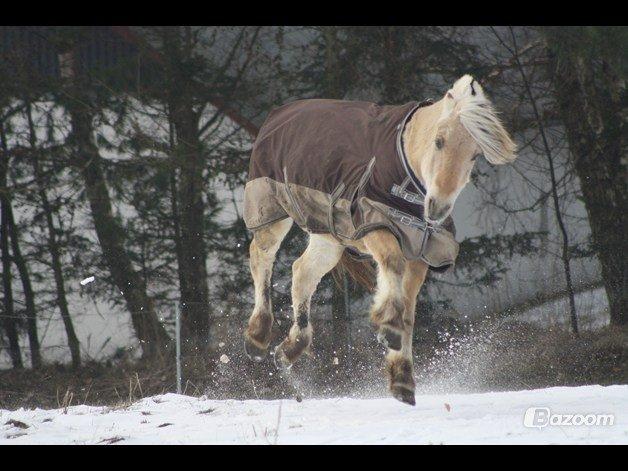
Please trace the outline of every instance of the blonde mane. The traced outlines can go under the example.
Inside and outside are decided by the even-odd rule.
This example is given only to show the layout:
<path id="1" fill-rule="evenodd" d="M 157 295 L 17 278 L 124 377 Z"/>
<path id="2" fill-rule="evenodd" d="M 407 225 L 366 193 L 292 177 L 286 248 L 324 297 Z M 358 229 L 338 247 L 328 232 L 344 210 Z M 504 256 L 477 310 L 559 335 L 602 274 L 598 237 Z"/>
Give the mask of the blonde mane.
<path id="1" fill-rule="evenodd" d="M 497 114 L 491 103 L 485 95 L 483 90 L 479 83 L 469 75 L 465 75 L 457 80 L 448 94 L 448 98 L 454 98 L 454 110 L 458 113 L 461 123 L 480 147 L 486 159 L 493 164 L 503 164 L 511 162 L 516 158 L 516 146 L 503 126 Z"/>

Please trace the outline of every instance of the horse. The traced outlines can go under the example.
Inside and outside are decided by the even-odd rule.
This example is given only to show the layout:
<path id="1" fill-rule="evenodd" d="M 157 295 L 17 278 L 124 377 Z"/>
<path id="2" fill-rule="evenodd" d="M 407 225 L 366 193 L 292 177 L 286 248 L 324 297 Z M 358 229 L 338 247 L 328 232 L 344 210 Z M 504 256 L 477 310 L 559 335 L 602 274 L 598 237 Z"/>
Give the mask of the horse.
<path id="1" fill-rule="evenodd" d="M 477 158 L 483 156 L 490 164 L 506 164 L 516 159 L 516 146 L 482 87 L 471 75 L 464 75 L 437 101 L 414 102 L 400 106 L 381 106 L 373 103 L 336 100 L 298 100 L 271 111 L 254 143 L 244 201 L 244 219 L 253 236 L 250 246 L 250 269 L 254 284 L 255 303 L 244 334 L 246 354 L 253 360 L 261 362 L 270 347 L 273 317 L 270 293 L 272 270 L 277 251 L 294 222 L 310 235 L 307 248 L 292 266 L 292 305 L 294 313 L 293 323 L 286 338 L 274 349 L 274 363 L 285 372 L 310 347 L 314 333 L 309 318 L 311 298 L 323 276 L 345 260 L 347 254 L 369 256 L 376 264 L 376 287 L 369 318 L 378 332 L 377 338 L 387 349 L 385 360 L 389 390 L 394 398 L 411 405 L 415 405 L 415 383 L 413 374 L 412 337 L 418 294 L 430 270 L 452 269 L 458 251 L 450 215 L 458 195 L 468 183 Z"/>

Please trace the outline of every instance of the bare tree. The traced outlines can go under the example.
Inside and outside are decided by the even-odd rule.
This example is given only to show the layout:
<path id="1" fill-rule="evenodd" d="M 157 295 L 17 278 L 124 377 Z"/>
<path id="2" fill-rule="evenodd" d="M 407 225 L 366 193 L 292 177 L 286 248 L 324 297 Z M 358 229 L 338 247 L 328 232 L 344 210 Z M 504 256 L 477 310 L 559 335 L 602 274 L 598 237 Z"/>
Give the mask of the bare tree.
<path id="1" fill-rule="evenodd" d="M 7 147 L 4 126 L 4 121 L 0 121 L 0 138 L 2 141 L 0 160 L 0 211 L 1 215 L 0 224 L 0 249 L 2 260 L 2 280 L 4 295 L 4 311 L 1 316 L 6 337 L 7 335 L 9 346 L 9 352 L 13 367 L 17 369 L 23 368 L 23 364 L 22 359 L 17 326 L 17 317 L 15 313 L 14 306 L 11 269 L 11 257 L 9 251 L 10 217 L 9 216 L 10 200 L 7 185 L 7 180 L 9 157 L 6 151 Z"/>
<path id="2" fill-rule="evenodd" d="M 101 158 L 98 147 L 94 141 L 93 122 L 95 113 L 98 108 L 93 98 L 93 94 L 75 48 L 78 43 L 81 31 L 78 36 L 73 39 L 69 51 L 60 56 L 61 63 L 66 65 L 65 85 L 62 91 L 63 103 L 70 117 L 71 128 L 67 143 L 71 146 L 71 161 L 82 177 L 96 232 L 103 254 L 115 283 L 126 302 L 134 329 L 145 357 L 157 358 L 169 344 L 170 338 L 157 317 L 152 299 L 148 296 L 145 282 L 133 266 L 124 245 L 125 235 L 120 223 L 113 214 L 111 201 L 102 167 Z"/>
<path id="3" fill-rule="evenodd" d="M 628 194 L 626 162 L 626 95 L 625 82 L 627 36 L 625 27 L 557 27 L 544 29 L 550 56 L 548 69 L 553 79 L 555 95 L 559 113 L 565 127 L 574 167 L 580 179 L 583 199 L 589 218 L 595 250 L 602 266 L 602 274 L 609 303 L 611 323 L 615 325 L 628 325 L 628 266 L 626 259 L 628 244 L 626 236 L 626 215 L 628 211 Z"/>
<path id="4" fill-rule="evenodd" d="M 24 296 L 26 320 L 27 331 L 31 356 L 31 364 L 33 368 L 40 368 L 42 363 L 41 351 L 37 327 L 37 321 L 35 303 L 35 294 L 32 286 L 31 279 L 26 261 L 21 251 L 19 239 L 19 232 L 15 221 L 12 207 L 10 201 L 7 207 L 7 215 L 10 234 L 12 254 L 12 259 L 17 267 L 21 282 Z"/>
<path id="5" fill-rule="evenodd" d="M 570 254 L 569 237 L 562 213 L 558 191 L 558 185 L 554 157 L 547 136 L 544 123 L 539 108 L 524 67 L 520 58 L 520 50 L 512 27 L 509 27 L 511 42 L 510 46 L 503 40 L 495 29 L 491 28 L 494 34 L 511 55 L 521 76 L 523 87 L 533 111 L 533 115 L 540 134 L 546 159 L 548 164 L 551 188 L 551 194 L 554 207 L 554 212 L 558 226 L 560 230 L 562 239 L 562 252 L 561 257 L 563 264 L 567 294 L 568 295 L 570 310 L 570 322 L 574 334 L 578 334 L 578 326 L 575 302 L 575 297 L 570 264 Z"/>
<path id="6" fill-rule="evenodd" d="M 207 263 L 208 210 L 214 210 L 208 191 L 208 182 L 214 180 L 221 171 L 213 156 L 233 133 L 222 133 L 221 127 L 236 96 L 241 102 L 246 95 L 246 75 L 255 57 L 259 27 L 218 28 L 181 26 L 145 28 L 141 30 L 145 48 L 152 51 L 160 67 L 160 75 L 154 86 L 147 89 L 145 93 L 164 104 L 166 116 L 160 116 L 169 124 L 170 174 L 169 181 L 182 310 L 182 325 L 185 338 L 194 341 L 195 345 L 206 344 L 210 336 L 213 309 L 209 299 Z"/>
<path id="7" fill-rule="evenodd" d="M 71 355 L 72 367 L 77 368 L 81 365 L 80 346 L 79 341 L 75 331 L 68 304 L 61 260 L 61 253 L 57 237 L 58 230 L 55 226 L 53 218 L 53 209 L 48 196 L 40 161 L 42 157 L 38 147 L 35 126 L 32 113 L 32 104 L 29 97 L 26 101 L 26 115 L 28 126 L 28 138 L 30 147 L 33 172 L 36 182 L 37 192 L 45 218 L 47 231 L 47 244 L 55 282 L 56 302 L 60 312 L 66 334 L 68 345 Z"/>

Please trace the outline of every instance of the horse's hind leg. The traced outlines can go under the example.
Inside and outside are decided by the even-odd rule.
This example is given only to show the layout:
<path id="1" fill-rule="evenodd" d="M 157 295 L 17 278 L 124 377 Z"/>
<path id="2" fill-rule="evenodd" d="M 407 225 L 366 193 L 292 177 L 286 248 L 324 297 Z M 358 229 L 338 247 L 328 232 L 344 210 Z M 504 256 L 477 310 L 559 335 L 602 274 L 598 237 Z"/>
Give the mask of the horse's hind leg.
<path id="1" fill-rule="evenodd" d="M 311 298 L 318 284 L 323 276 L 336 266 L 345 248 L 329 236 L 311 234 L 308 246 L 303 254 L 293 263 L 292 297 L 294 316 L 294 322 L 287 337 L 275 350 L 275 363 L 280 368 L 284 368 L 293 364 L 303 352 L 309 348 L 312 338 L 312 329 L 309 318 Z"/>
<path id="2" fill-rule="evenodd" d="M 272 270 L 276 255 L 281 243 L 291 228 L 293 219 L 287 218 L 260 229 L 255 232 L 253 240 L 250 245 L 250 268 L 254 283 L 255 293 L 255 304 L 252 315 L 250 316 L 245 334 L 245 351 L 250 358 L 256 361 L 261 361 L 265 355 L 270 342 L 273 320 L 272 308 L 270 295 Z"/>

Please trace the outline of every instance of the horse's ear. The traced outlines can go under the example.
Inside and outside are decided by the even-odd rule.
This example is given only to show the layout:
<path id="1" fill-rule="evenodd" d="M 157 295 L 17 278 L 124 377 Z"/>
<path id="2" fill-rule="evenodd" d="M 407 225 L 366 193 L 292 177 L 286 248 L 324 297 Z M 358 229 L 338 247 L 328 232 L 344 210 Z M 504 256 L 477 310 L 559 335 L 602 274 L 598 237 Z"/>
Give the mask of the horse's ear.
<path id="1" fill-rule="evenodd" d="M 443 106 L 442 110 L 441 119 L 445 119 L 450 115 L 453 110 L 455 105 L 455 101 L 453 93 L 453 90 L 449 90 L 445 95 L 443 102 Z"/>
<path id="2" fill-rule="evenodd" d="M 456 99 L 461 99 L 465 97 L 479 95 L 483 97 L 484 93 L 481 85 L 469 74 L 465 74 L 465 75 L 459 78 L 454 84 L 451 91 Z"/>

